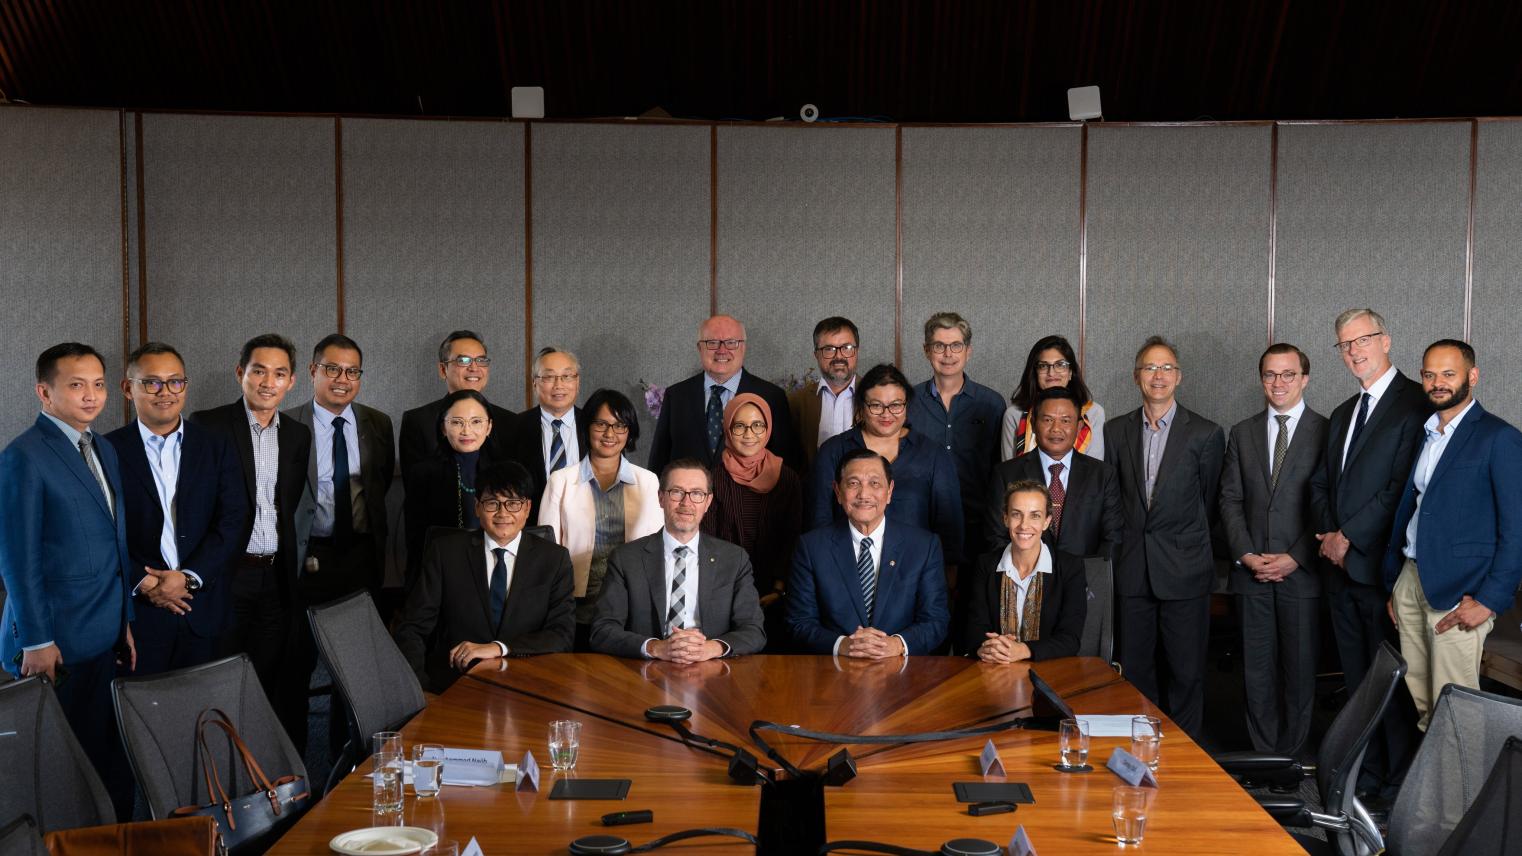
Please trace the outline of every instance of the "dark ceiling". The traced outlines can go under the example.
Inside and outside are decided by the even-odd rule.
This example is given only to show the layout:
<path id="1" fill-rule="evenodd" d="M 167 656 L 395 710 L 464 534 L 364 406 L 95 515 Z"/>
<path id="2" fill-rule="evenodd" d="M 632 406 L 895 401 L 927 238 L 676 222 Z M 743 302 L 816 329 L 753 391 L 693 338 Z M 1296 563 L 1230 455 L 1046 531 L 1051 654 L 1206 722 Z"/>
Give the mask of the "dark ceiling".
<path id="1" fill-rule="evenodd" d="M 1351 3 L 1328 0 L 1217 0 L 1213 2 L 1101 2 L 1097 0 L 778 2 L 723 0 L 434 0 L 256 2 L 252 0 L 0 0 L 0 89 L 11 99 L 37 104 L 235 111 L 457 116 L 507 116 L 512 85 L 543 85 L 551 118 L 626 116 L 661 107 L 673 116 L 709 119 L 796 117 L 801 103 L 816 102 L 826 118 L 860 117 L 913 122 L 1066 121 L 1065 90 L 1075 85 L 1101 85 L 1107 119 L 1137 121 L 1420 117 L 1522 114 L 1522 3 L 1421 0 Z"/>

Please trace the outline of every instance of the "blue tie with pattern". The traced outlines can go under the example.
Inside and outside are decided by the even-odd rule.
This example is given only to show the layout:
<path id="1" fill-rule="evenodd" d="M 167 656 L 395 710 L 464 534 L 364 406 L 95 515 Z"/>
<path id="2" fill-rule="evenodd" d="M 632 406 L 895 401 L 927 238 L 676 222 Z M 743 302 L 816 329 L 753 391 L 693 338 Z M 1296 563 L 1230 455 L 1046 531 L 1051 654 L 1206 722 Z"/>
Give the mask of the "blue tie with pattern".
<path id="1" fill-rule="evenodd" d="M 869 536 L 861 540 L 860 549 L 857 564 L 867 619 L 870 627 L 873 616 L 876 582 L 876 576 L 871 551 L 873 542 Z"/>
<path id="2" fill-rule="evenodd" d="M 561 419 L 555 419 L 550 423 L 553 433 L 550 452 L 550 458 L 552 462 L 551 469 L 552 473 L 566 466 L 567 460 L 561 431 L 564 424 Z"/>
<path id="3" fill-rule="evenodd" d="M 710 391 L 710 397 L 706 412 L 708 448 L 711 457 L 716 453 L 721 443 L 722 435 L 722 417 L 724 406 L 722 395 L 724 388 L 715 384 Z"/>

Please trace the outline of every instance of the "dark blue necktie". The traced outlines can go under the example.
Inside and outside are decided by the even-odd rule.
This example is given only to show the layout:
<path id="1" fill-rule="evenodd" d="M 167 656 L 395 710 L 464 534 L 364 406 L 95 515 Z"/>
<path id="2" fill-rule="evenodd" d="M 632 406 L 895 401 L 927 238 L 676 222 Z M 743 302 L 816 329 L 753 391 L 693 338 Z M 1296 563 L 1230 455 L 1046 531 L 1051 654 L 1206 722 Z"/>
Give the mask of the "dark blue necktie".
<path id="1" fill-rule="evenodd" d="M 706 412 L 708 448 L 710 457 L 718 450 L 722 436 L 722 417 L 724 406 L 722 396 L 724 388 L 715 384 L 711 389 L 711 393 Z"/>
<path id="2" fill-rule="evenodd" d="M 505 560 L 506 548 L 493 548 L 496 559 L 490 586 L 491 598 L 491 611 L 493 630 L 499 628 L 502 621 L 507 591 L 507 570 Z"/>
<path id="3" fill-rule="evenodd" d="M 861 540 L 857 569 L 862 590 L 865 609 L 869 626 L 872 620 L 875 603 L 876 573 L 871 552 L 873 541 L 869 536 Z"/>
<path id="4" fill-rule="evenodd" d="M 1361 395 L 1359 408 L 1355 417 L 1351 437 L 1344 460 L 1344 464 L 1355 448 L 1366 421 L 1371 395 L 1365 392 Z"/>
<path id="5" fill-rule="evenodd" d="M 550 472 L 555 472 L 567 465 L 567 458 L 561 431 L 564 424 L 563 420 L 555 419 L 551 421 L 552 435 L 550 454 L 551 463 Z"/>
<path id="6" fill-rule="evenodd" d="M 334 515 L 333 536 L 338 543 L 347 542 L 353 535 L 353 517 L 349 462 L 347 445 L 344 434 L 345 419 L 337 416 L 333 421 L 333 511 Z"/>

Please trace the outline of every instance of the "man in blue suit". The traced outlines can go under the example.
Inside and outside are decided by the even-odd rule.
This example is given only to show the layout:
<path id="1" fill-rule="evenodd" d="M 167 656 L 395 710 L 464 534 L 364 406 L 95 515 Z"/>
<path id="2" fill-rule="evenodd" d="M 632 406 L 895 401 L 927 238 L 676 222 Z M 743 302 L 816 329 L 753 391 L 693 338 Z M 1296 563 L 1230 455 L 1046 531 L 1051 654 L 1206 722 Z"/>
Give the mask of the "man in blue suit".
<path id="1" fill-rule="evenodd" d="M 864 448 L 847 452 L 836 467 L 834 491 L 848 518 L 802 535 L 795 553 L 788 588 L 787 621 L 802 651 L 875 659 L 930 653 L 946 638 L 949 616 L 941 545 L 932 533 L 904 524 L 886 525 L 885 513 L 893 491 L 891 464 L 876 452 Z"/>
<path id="2" fill-rule="evenodd" d="M 137 674 L 150 674 L 201 664 L 214 658 L 217 640 L 230 623 L 231 559 L 241 551 L 240 539 L 248 511 L 238 457 L 222 434 L 182 420 L 188 382 L 182 356 L 170 345 L 150 341 L 129 355 L 122 389 L 133 405 L 136 420 L 106 436 L 118 455 L 123 485 L 120 505 L 128 524 L 129 579 L 136 602 L 133 626 L 138 652 Z"/>
<path id="3" fill-rule="evenodd" d="M 0 617 L 0 662 L 16 676 L 45 675 L 55 682 L 58 699 L 84 750 L 107 785 L 120 820 L 131 817 L 132 788 L 113 719 L 110 685 L 119 663 L 130 668 L 134 661 L 125 526 L 118 507 L 122 489 L 116 454 L 109 444 L 100 442 L 89 428 L 110 400 L 102 358 L 91 346 L 70 342 L 47 348 L 36 361 L 36 392 L 43 410 L 33 425 L 11 442 L 0 456 L 0 573 L 9 596 Z"/>
<path id="4" fill-rule="evenodd" d="M 1522 432 L 1484 409 L 1472 396 L 1479 377 L 1473 348 L 1465 342 L 1445 338 L 1430 345 L 1424 354 L 1421 378 L 1424 391 L 1437 411 L 1425 421 L 1425 440 L 1397 506 L 1394 531 L 1383 561 L 1384 584 L 1392 592 L 1387 605 L 1408 665 L 1406 680 L 1425 732 L 1438 693 L 1448 682 L 1478 689 L 1481 653 L 1496 616 L 1510 607 L 1522 575 Z"/>

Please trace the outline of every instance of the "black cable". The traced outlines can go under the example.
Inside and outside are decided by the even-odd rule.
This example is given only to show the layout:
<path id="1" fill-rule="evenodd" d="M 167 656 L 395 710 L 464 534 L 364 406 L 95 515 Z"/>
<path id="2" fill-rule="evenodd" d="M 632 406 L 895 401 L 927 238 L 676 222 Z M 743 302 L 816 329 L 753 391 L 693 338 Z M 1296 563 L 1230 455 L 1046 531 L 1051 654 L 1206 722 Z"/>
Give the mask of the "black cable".
<path id="1" fill-rule="evenodd" d="M 766 756 L 776 762 L 792 776 L 801 777 L 805 775 L 801 770 L 787 760 L 760 735 L 759 731 L 772 731 L 819 742 L 857 744 L 896 744 L 930 742 L 988 735 L 1024 727 L 1030 719 L 1025 717 L 1017 717 L 1006 721 L 976 728 L 948 731 L 890 735 L 857 735 L 815 731 L 795 726 L 785 726 L 767 721 L 757 720 L 752 722 L 749 728 L 750 737 Z"/>
<path id="2" fill-rule="evenodd" d="M 670 720 L 666 722 L 677 732 L 684 745 L 695 746 L 706 751 L 721 749 L 729 753 L 731 758 L 738 758 L 743 755 L 749 755 L 748 750 L 730 743 L 696 734 L 681 720 Z M 760 783 L 767 784 L 772 782 L 772 778 L 767 772 L 756 768 L 755 773 Z M 736 776 L 732 761 L 731 776 Z M 789 771 L 796 774 L 796 767 Z"/>
<path id="3" fill-rule="evenodd" d="M 941 856 L 938 852 L 915 849 L 877 842 L 853 840 L 844 840 L 824 843 L 818 851 L 819 856 L 839 850 L 862 851 L 884 854 L 891 856 Z"/>
<path id="4" fill-rule="evenodd" d="M 673 833 L 632 848 L 629 852 L 633 853 L 648 852 L 671 843 L 692 838 L 708 836 L 722 836 L 739 838 L 753 845 L 759 844 L 756 837 L 750 833 L 736 828 L 703 828 L 680 831 Z"/>

